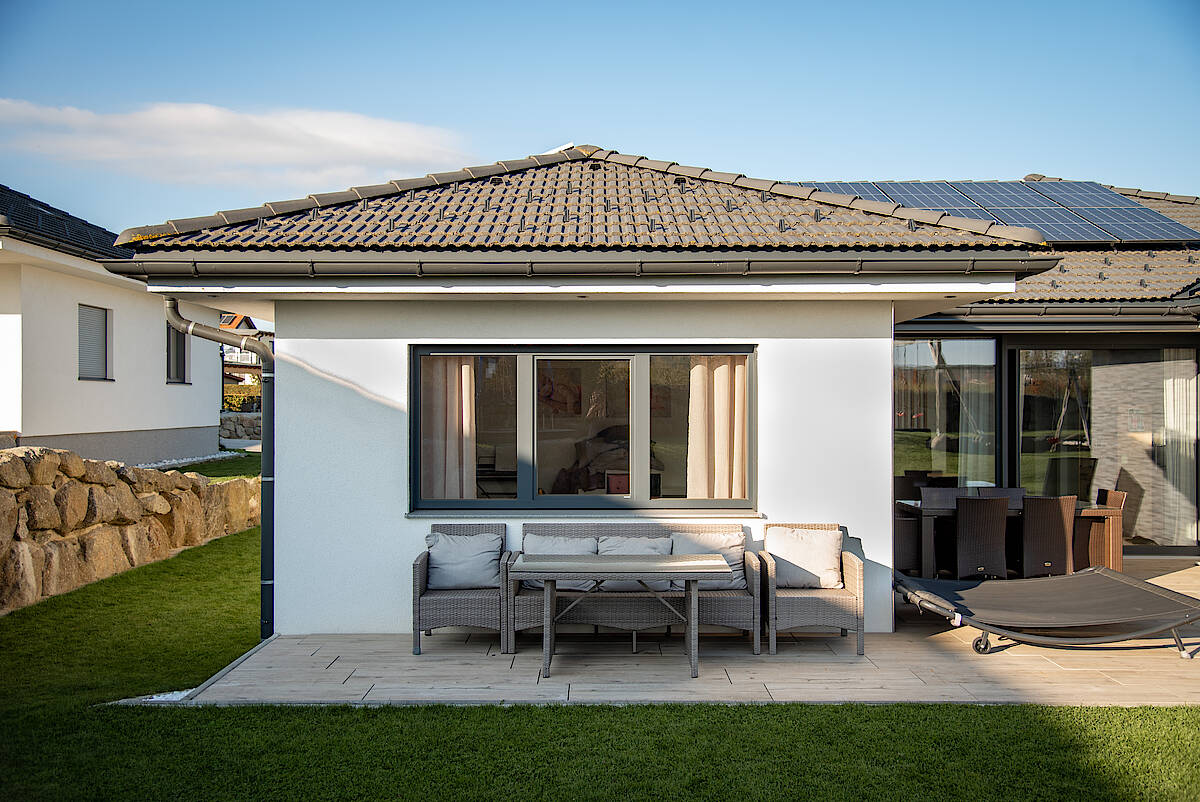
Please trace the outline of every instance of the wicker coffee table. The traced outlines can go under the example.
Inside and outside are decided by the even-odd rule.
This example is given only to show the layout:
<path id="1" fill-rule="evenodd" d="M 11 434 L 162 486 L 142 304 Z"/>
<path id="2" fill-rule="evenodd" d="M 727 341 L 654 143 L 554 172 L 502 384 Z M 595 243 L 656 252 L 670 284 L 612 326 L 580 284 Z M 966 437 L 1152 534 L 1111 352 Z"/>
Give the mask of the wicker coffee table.
<path id="1" fill-rule="evenodd" d="M 601 582 L 608 580 L 637 581 L 686 625 L 691 677 L 698 678 L 698 584 L 700 580 L 727 579 L 733 574 L 725 558 L 718 554 L 674 555 L 532 555 L 522 553 L 509 568 L 509 580 L 540 580 L 544 582 L 543 659 L 542 677 L 549 677 L 555 642 L 555 628 L 557 620 L 589 594 L 597 592 Z M 660 593 L 651 589 L 647 582 L 677 579 L 685 583 L 686 615 L 681 613 Z M 582 581 L 592 581 L 592 586 L 556 615 L 556 582 L 561 581 Z"/>

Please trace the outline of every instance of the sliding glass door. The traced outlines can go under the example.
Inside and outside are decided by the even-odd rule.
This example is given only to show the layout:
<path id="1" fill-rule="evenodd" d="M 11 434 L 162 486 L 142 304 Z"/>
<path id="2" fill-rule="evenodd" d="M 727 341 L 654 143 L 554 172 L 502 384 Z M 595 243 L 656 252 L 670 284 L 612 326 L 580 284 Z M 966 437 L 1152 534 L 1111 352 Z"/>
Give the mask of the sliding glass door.
<path id="1" fill-rule="evenodd" d="M 1019 483 L 1032 495 L 1075 495 L 1093 501 L 1099 488 L 1117 489 L 1127 494 L 1123 520 L 1125 544 L 1136 546 L 1197 546 L 1197 378 L 1196 350 L 1189 348 L 1071 349 L 1018 349 L 1016 420 L 1019 427 L 1018 466 Z"/>

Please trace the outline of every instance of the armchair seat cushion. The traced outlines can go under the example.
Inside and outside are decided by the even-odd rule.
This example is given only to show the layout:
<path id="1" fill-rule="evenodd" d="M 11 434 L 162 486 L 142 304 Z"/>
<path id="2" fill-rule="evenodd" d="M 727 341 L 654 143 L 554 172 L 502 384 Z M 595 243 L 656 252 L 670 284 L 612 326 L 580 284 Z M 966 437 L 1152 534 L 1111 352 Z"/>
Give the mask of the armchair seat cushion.
<path id="1" fill-rule="evenodd" d="M 776 565 L 777 588 L 814 588 L 835 589 L 844 588 L 841 567 L 842 535 L 840 529 L 811 529 L 780 526 L 767 526 L 765 532 L 764 542 L 765 550 L 774 558 Z"/>
<path id="2" fill-rule="evenodd" d="M 497 533 L 459 534 L 447 534 L 434 530 L 425 537 L 429 553 L 427 590 L 456 590 L 482 588 L 499 588 L 501 583 L 500 560 L 504 543 L 504 537 Z"/>
<path id="3" fill-rule="evenodd" d="M 699 590 L 712 590 L 743 589 L 747 587 L 744 565 L 745 557 L 745 538 L 743 533 L 703 532 L 676 532 L 671 534 L 672 554 L 703 554 L 718 553 L 725 558 L 733 573 L 732 579 L 710 580 L 700 580 Z M 680 590 L 684 589 L 685 582 L 677 580 L 672 582 L 673 589 Z"/>

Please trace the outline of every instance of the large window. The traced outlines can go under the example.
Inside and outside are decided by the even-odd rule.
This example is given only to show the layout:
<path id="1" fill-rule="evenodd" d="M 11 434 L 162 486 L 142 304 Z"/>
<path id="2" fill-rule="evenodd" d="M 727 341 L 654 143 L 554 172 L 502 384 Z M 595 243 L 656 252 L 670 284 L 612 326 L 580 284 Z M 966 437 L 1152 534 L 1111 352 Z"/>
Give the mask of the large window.
<path id="1" fill-rule="evenodd" d="M 1115 489 L 1127 493 L 1123 515 L 1124 541 L 1129 546 L 1197 546 L 1197 513 L 1196 456 L 1197 422 L 1196 351 L 1189 348 L 1157 349 L 1023 349 L 1019 351 L 1019 478 L 1028 493 L 1043 495 L 1073 495 L 1093 501 L 1099 488 Z"/>
<path id="2" fill-rule="evenodd" d="M 564 349 L 417 349 L 413 363 L 415 395 L 414 436 L 421 445 L 414 453 L 414 506 L 428 508 L 495 508 L 752 507 L 752 351 L 747 348 Z"/>
<path id="3" fill-rule="evenodd" d="M 78 308 L 78 378 L 82 380 L 102 380 L 111 379 L 110 340 L 111 336 L 110 317 L 110 310 L 103 308 L 80 304 Z"/>
<path id="4" fill-rule="evenodd" d="M 894 344 L 894 468 L 897 498 L 914 498 L 919 486 L 975 486 L 995 484 L 997 472 L 996 453 L 996 341 L 988 339 L 897 339 Z"/>

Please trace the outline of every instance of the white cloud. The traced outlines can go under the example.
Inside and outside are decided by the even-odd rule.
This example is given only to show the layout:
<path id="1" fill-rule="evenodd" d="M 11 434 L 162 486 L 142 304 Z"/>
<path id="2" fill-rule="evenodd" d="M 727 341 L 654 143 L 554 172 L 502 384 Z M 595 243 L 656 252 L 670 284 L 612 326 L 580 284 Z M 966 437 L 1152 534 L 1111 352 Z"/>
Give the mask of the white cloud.
<path id="1" fill-rule="evenodd" d="M 0 98 L 0 146 L 60 160 L 96 163 L 161 182 L 188 185 L 236 185 L 299 190 L 303 194 L 371 183 L 461 167 L 472 162 L 462 149 L 460 136 L 446 129 L 377 118 L 359 114 L 309 109 L 275 109 L 254 114 L 206 104 L 158 103 L 127 113 L 101 113 L 77 108 L 44 106 L 21 100 Z"/>

